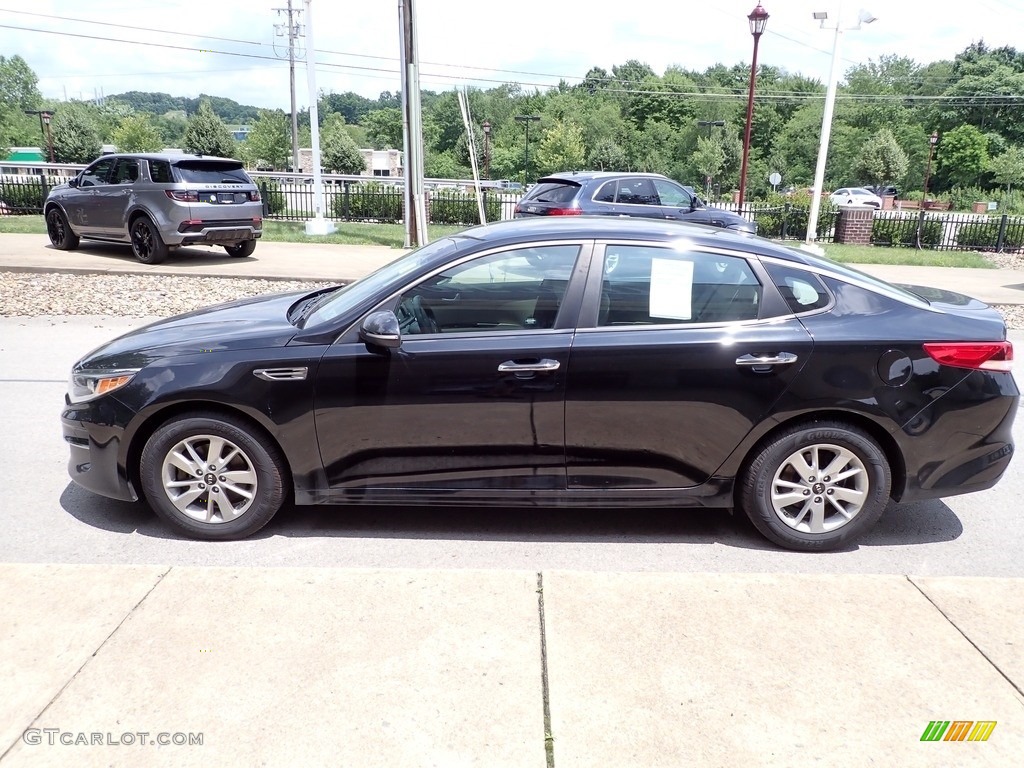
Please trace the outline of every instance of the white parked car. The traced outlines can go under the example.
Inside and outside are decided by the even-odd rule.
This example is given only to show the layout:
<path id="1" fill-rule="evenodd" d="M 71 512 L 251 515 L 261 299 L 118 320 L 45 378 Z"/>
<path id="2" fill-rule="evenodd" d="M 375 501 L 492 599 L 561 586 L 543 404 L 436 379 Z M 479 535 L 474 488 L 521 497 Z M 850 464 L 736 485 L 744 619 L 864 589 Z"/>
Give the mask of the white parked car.
<path id="1" fill-rule="evenodd" d="M 837 206 L 848 205 L 862 205 L 869 206 L 879 209 L 882 207 L 882 199 L 877 195 L 865 188 L 860 187 L 840 188 L 830 195 L 830 199 L 833 204 Z"/>

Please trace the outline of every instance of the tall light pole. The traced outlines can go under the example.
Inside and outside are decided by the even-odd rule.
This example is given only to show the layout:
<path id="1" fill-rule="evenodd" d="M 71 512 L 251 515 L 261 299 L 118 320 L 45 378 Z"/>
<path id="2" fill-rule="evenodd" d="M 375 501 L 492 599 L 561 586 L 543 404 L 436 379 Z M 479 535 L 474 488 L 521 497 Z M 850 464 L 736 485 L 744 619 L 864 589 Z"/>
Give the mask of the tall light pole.
<path id="1" fill-rule="evenodd" d="M 757 57 L 759 40 L 765 29 L 769 15 L 758 2 L 757 6 L 748 16 L 749 27 L 754 40 L 750 77 L 742 158 L 738 202 L 741 209 L 744 203 L 752 122 L 757 63 Z"/>
<path id="2" fill-rule="evenodd" d="M 937 131 L 933 131 L 929 138 L 929 152 L 924 180 L 921 208 L 918 217 L 918 222 L 916 234 L 916 249 L 921 250 L 921 235 L 923 223 L 925 207 L 927 202 L 928 186 L 931 171 L 931 167 L 933 156 L 939 137 Z"/>
<path id="3" fill-rule="evenodd" d="M 838 68 L 841 36 L 844 29 L 842 25 L 842 0 L 840 0 L 835 27 L 835 33 L 826 99 L 810 209 L 805 240 L 806 244 L 812 244 L 817 236 L 817 227 L 831 127 L 838 82 Z M 857 24 L 849 29 L 856 30 L 861 28 L 862 23 L 873 23 L 877 18 L 865 10 L 860 10 Z M 813 18 L 819 21 L 822 29 L 827 28 L 825 23 L 828 18 L 827 12 L 813 12 Z"/>
<path id="4" fill-rule="evenodd" d="M 47 110 L 23 110 L 26 115 L 39 115 L 41 133 L 47 144 L 49 160 L 51 164 L 55 162 L 54 149 L 50 125 L 53 113 Z"/>
<path id="5" fill-rule="evenodd" d="M 539 115 L 516 115 L 514 120 L 525 123 L 525 143 L 523 183 L 524 189 L 527 185 L 527 179 L 529 171 L 529 126 L 531 122 L 535 122 L 541 119 Z"/>
<path id="6" fill-rule="evenodd" d="M 322 179 L 319 125 L 315 68 L 314 23 L 312 9 L 312 0 L 304 0 L 307 23 L 307 38 L 308 42 L 306 63 L 307 81 L 310 103 L 309 112 L 312 146 L 312 165 L 314 196 L 314 218 L 306 221 L 305 230 L 306 235 L 326 235 L 336 231 L 336 226 L 330 221 L 324 218 L 324 195 Z"/>
<path id="7" fill-rule="evenodd" d="M 489 121 L 483 121 L 482 128 L 484 135 L 484 178 L 489 179 L 490 151 L 490 135 L 492 126 Z"/>

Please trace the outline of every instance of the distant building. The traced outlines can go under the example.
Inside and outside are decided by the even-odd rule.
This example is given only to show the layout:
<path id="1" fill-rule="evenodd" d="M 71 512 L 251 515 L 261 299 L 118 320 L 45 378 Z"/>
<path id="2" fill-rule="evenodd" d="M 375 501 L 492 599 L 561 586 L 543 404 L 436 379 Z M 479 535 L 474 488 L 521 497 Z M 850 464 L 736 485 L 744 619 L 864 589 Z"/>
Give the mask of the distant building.
<path id="1" fill-rule="evenodd" d="M 11 147 L 9 152 L 5 160 L 13 162 L 46 162 L 47 158 L 41 149 L 37 147 Z"/>
<path id="2" fill-rule="evenodd" d="M 251 128 L 248 126 L 237 126 L 229 129 L 234 139 L 238 141 L 244 141 L 249 135 Z"/>
<path id="3" fill-rule="evenodd" d="M 364 159 L 364 169 L 360 175 L 371 177 L 400 177 L 404 176 L 403 159 L 403 152 L 394 149 L 386 150 L 360 149 Z M 299 172 L 307 174 L 312 173 L 312 149 L 299 149 Z"/>

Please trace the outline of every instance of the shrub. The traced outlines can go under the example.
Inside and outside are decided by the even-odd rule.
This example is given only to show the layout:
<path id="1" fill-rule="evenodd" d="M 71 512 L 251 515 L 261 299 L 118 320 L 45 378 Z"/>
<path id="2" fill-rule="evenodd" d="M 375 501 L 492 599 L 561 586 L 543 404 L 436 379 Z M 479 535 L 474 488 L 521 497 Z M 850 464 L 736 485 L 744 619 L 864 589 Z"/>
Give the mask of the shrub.
<path id="1" fill-rule="evenodd" d="M 384 186 L 375 182 L 355 183 L 346 185 L 344 189 L 334 192 L 328 206 L 333 218 L 348 220 L 365 220 L 394 223 L 401 221 L 403 217 L 403 194 L 401 190 Z"/>
<path id="2" fill-rule="evenodd" d="M 962 247 L 980 250 L 995 250 L 999 244 L 998 237 L 1001 224 L 999 219 L 963 225 L 959 230 L 956 237 L 957 244 Z M 1024 221 L 1019 219 L 1008 221 L 1002 244 L 1003 250 L 1018 250 L 1024 243 Z"/>
<path id="3" fill-rule="evenodd" d="M 431 223 L 440 224 L 472 225 L 479 223 L 479 213 L 475 194 L 467 194 L 455 191 L 442 190 L 431 193 L 429 207 L 429 219 Z M 488 221 L 495 221 L 501 218 L 501 202 L 497 195 L 485 195 L 485 210 Z"/>
<path id="4" fill-rule="evenodd" d="M 806 194 L 799 197 L 800 202 L 779 204 L 773 199 L 773 207 L 758 211 L 755 216 L 758 227 L 757 234 L 764 237 L 775 238 L 801 239 L 805 236 L 808 224 L 810 200 Z M 819 239 L 825 237 L 834 226 L 838 210 L 826 201 L 821 206 L 815 232 Z"/>
<path id="5" fill-rule="evenodd" d="M 917 240 L 918 217 L 913 217 L 888 218 L 876 217 L 873 223 L 871 241 L 873 245 L 904 246 L 915 247 Z M 930 219 L 926 219 L 921 226 L 921 234 L 920 238 L 922 246 L 934 248 L 942 241 L 943 225 L 941 221 Z"/>
<path id="6" fill-rule="evenodd" d="M 265 208 L 268 216 L 272 216 L 280 214 L 286 209 L 286 198 L 277 179 L 266 178 L 259 181 L 258 184 L 262 198 L 265 202 Z"/>

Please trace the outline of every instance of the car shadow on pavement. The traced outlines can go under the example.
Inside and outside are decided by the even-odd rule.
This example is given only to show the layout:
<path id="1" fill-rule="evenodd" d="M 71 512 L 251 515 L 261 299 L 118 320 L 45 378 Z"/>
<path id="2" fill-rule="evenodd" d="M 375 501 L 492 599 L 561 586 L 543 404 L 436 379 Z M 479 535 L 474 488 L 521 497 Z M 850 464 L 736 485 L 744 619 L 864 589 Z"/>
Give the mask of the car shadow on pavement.
<path id="1" fill-rule="evenodd" d="M 317 538 L 321 537 L 534 542 L 719 544 L 743 549 L 774 550 L 778 548 L 763 538 L 744 515 L 724 509 L 579 509 L 528 507 L 517 508 L 493 507 L 297 506 L 286 503 L 269 525 L 249 538 L 255 539 L 276 537 Z M 860 547 L 911 545 L 950 541 L 960 537 L 964 528 L 955 513 L 941 501 L 933 500 L 901 505 L 891 503 L 876 527 L 857 543 L 840 551 L 854 551 Z M 102 498 L 69 483 L 59 501 L 71 516 L 91 526 L 107 531 L 166 539 L 178 539 L 145 503 L 131 503 Z"/>
<path id="2" fill-rule="evenodd" d="M 222 265 L 251 263 L 258 260 L 256 256 L 240 257 L 229 257 L 222 246 L 194 247 L 182 247 L 171 250 L 165 262 L 158 266 L 171 266 Z M 130 264 L 139 264 L 129 245 L 108 244 L 104 242 L 83 240 L 77 250 L 92 255 L 111 257 Z M 46 248 L 57 251 L 52 244 L 46 244 Z"/>

